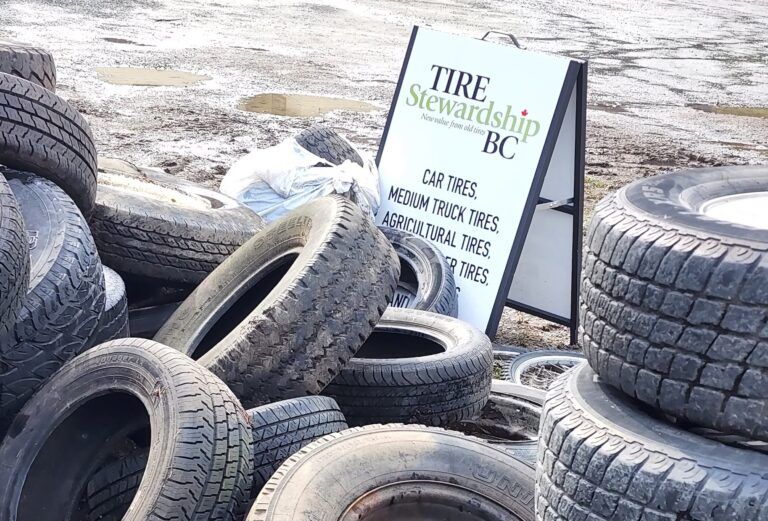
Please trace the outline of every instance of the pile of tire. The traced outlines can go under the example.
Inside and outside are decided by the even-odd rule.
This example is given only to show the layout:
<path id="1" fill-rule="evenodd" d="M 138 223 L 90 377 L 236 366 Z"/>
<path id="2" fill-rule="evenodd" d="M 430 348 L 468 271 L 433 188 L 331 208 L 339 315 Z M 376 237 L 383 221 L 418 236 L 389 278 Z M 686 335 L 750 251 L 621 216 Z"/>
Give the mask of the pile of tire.
<path id="1" fill-rule="evenodd" d="M 17 521 L 198 520 L 400 519 L 423 515 L 532 520 L 534 485 L 530 446 L 499 443 L 446 429 L 477 421 L 492 394 L 492 347 L 485 334 L 457 319 L 457 292 L 448 263 L 432 244 L 395 230 L 379 229 L 355 204 L 340 196 L 316 199 L 267 226 L 253 211 L 218 193 L 151 168 L 140 168 L 122 160 L 98 158 L 88 121 L 56 91 L 54 59 L 46 51 L 0 41 L 0 437 L 0 519 Z M 342 155 L 330 131 L 313 128 L 305 142 L 319 154 Z"/>
<path id="2" fill-rule="evenodd" d="M 768 262 L 768 223 L 764 213 L 768 190 L 768 167 L 726 167 L 678 172 L 640 180 L 605 198 L 597 207 L 587 234 L 581 295 L 581 339 L 588 363 L 560 378 L 551 389 L 542 410 L 538 456 L 536 510 L 538 520 L 617 520 L 634 519 L 707 520 L 768 520 Z"/>

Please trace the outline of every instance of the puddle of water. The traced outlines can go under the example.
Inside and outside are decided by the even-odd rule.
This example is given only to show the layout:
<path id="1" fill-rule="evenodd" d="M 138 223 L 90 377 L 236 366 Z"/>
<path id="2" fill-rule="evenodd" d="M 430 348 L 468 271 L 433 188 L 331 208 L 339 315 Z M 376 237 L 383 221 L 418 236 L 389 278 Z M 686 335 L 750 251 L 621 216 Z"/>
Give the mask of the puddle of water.
<path id="1" fill-rule="evenodd" d="M 127 44 L 141 46 L 147 46 L 149 45 L 139 43 L 131 40 L 121 38 L 105 37 L 106 38 L 101 38 L 102 40 L 110 43 Z"/>
<path id="2" fill-rule="evenodd" d="M 116 85 L 151 86 L 189 86 L 212 78 L 207 76 L 169 69 L 134 68 L 130 67 L 97 67 L 96 70 L 101 80 Z"/>
<path id="3" fill-rule="evenodd" d="M 360 101 L 318 96 L 270 93 L 267 93 L 241 99 L 239 105 L 239 109 L 251 112 L 297 117 L 308 117 L 320 115 L 336 110 L 343 110 L 359 112 L 367 112 L 377 109 L 374 105 Z"/>
<path id="4" fill-rule="evenodd" d="M 709 113 L 722 114 L 726 115 L 741 116 L 763 118 L 768 119 L 768 108 L 764 107 L 745 107 L 725 106 L 701 104 L 688 104 L 688 106 L 694 109 Z"/>

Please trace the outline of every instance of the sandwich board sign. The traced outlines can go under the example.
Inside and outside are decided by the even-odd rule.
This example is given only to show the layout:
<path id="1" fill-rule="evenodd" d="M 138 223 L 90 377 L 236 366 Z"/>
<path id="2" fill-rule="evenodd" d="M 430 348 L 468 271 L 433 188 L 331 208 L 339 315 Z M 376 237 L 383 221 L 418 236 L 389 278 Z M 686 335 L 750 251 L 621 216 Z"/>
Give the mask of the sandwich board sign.
<path id="1" fill-rule="evenodd" d="M 581 213 L 583 184 L 586 63 L 568 58 L 525 51 L 506 45 L 414 27 L 376 160 L 380 171 L 382 202 L 376 217 L 377 224 L 407 231 L 428 239 L 444 253 L 455 275 L 459 296 L 459 317 L 494 336 L 505 304 L 575 327 L 581 235 Z M 530 227 L 536 236 L 527 240 Z"/>

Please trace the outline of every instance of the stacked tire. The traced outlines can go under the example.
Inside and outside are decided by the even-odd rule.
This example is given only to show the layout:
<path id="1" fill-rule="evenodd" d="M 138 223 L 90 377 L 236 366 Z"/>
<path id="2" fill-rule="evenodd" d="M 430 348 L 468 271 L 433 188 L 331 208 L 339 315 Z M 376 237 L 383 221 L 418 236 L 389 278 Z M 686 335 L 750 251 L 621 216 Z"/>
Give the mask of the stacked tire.
<path id="1" fill-rule="evenodd" d="M 457 291 L 447 259 L 429 242 L 396 230 L 380 230 L 356 204 L 340 195 L 316 199 L 267 226 L 254 212 L 226 196 L 151 168 L 141 168 L 122 160 L 98 158 L 90 127 L 81 114 L 54 91 L 56 72 L 49 52 L 0 41 L 0 437 L 0 519 L 48 521 L 203 519 L 226 521 L 315 518 L 317 513 L 355 518 L 379 511 L 392 518 L 410 517 L 426 510 L 437 515 L 470 513 L 477 518 L 533 518 L 533 483 L 528 446 L 508 446 L 438 429 L 476 420 L 491 396 L 492 352 L 488 337 L 457 318 Z M 296 141 L 335 163 L 363 161 L 351 145 L 333 132 L 315 128 L 301 134 Z M 151 319 L 140 332 L 155 339 L 131 338 L 131 316 L 138 310 Z M 390 307 L 397 288 L 409 295 L 406 308 Z"/>
<path id="2" fill-rule="evenodd" d="M 582 287 L 581 337 L 589 365 L 560 380 L 549 394 L 542 413 L 537 478 L 537 519 L 768 519 L 768 453 L 768 366 L 766 362 L 768 326 L 768 222 L 755 219 L 761 215 L 758 204 L 768 191 L 767 167 L 727 167 L 674 173 L 635 182 L 599 203 L 588 232 Z"/>

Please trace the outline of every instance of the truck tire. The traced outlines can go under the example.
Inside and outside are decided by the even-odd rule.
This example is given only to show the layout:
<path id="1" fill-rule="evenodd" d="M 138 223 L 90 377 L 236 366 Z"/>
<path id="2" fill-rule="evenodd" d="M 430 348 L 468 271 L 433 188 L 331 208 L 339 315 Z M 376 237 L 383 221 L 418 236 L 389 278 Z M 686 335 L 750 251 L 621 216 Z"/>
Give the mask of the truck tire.
<path id="1" fill-rule="evenodd" d="M 208 371 L 177 351 L 147 340 L 125 339 L 102 344 L 65 365 L 27 404 L 12 426 L 0 450 L 0 517 L 9 521 L 23 520 L 56 521 L 71 519 L 93 473 L 103 466 L 126 427 L 141 419 L 151 428 L 151 445 L 148 464 L 124 521 L 188 519 L 234 520 L 247 501 L 252 470 L 251 432 L 245 412 L 225 385 Z"/>
<path id="2" fill-rule="evenodd" d="M 75 202 L 85 216 L 90 215 L 96 195 L 96 151 L 89 124 L 70 104 L 46 88 L 20 78 L 0 72 L 0 164 L 47 178 L 63 189 Z"/>
<path id="3" fill-rule="evenodd" d="M 61 365 L 87 349 L 100 321 L 105 301 L 102 266 L 85 220 L 75 204 L 64 192 L 50 181 L 27 173 L 5 170 L 4 174 L 19 204 L 30 245 L 30 274 L 29 289 L 16 320 L 8 334 L 0 338 L 0 433 L 22 406 Z"/>
<path id="4" fill-rule="evenodd" d="M 130 336 L 129 330 L 127 300 L 125 283 L 119 275 L 113 269 L 103 266 L 105 289 L 105 309 L 101 316 L 97 330 L 90 345 L 98 345 L 105 342 L 121 338 L 126 338 Z"/>
<path id="5" fill-rule="evenodd" d="M 398 285 L 392 306 L 423 310 L 453 317 L 458 316 L 458 297 L 453 272 L 442 252 L 429 241 L 409 232 L 387 227 L 379 227 L 391 243 L 400 258 L 401 267 Z"/>
<path id="6" fill-rule="evenodd" d="M 96 242 L 105 264 L 121 273 L 150 277 L 168 282 L 187 284 L 198 284 L 218 265 L 263 227 L 263 220 L 250 209 L 225 195 L 154 169 L 140 168 L 119 159 L 103 158 L 99 165 L 100 175 L 95 209 L 90 221 Z"/>
<path id="7" fill-rule="evenodd" d="M 582 344 L 591 365 L 606 382 L 685 424 L 708 429 L 712 435 L 744 444 L 752 440 L 768 441 L 768 379 L 768 223 L 759 228 L 717 218 L 718 212 L 748 201 L 751 194 L 768 192 L 768 167 L 726 167 L 678 172 L 637 181 L 603 200 L 598 206 L 589 229 L 581 295 Z"/>
<path id="8" fill-rule="evenodd" d="M 10 74 L 41 86 L 53 92 L 56 88 L 56 69 L 53 57 L 48 51 L 18 43 L 0 40 L 0 72 Z"/>
<path id="9" fill-rule="evenodd" d="M 348 160 L 360 166 L 363 166 L 363 161 L 360 155 L 350 143 L 332 129 L 322 125 L 316 125 L 299 133 L 295 138 L 296 142 L 308 151 L 334 165 L 341 165 L 344 161 Z"/>
<path id="10" fill-rule="evenodd" d="M 289 458 L 262 490 L 247 517 L 247 521 L 259 521 L 332 519 L 341 521 L 399 519 L 482 519 L 488 521 L 533 520 L 534 484 L 531 468 L 505 451 L 482 441 L 459 433 L 421 426 L 389 424 L 349 429 L 317 440 Z"/>
<path id="11" fill-rule="evenodd" d="M 385 312 L 373 333 L 351 361 L 345 365 L 323 393 L 336 399 L 350 425 L 357 426 L 375 423 L 417 423 L 436 426 L 444 426 L 476 416 L 488 400 L 491 388 L 493 358 L 490 341 L 483 333 L 466 323 L 453 318 L 418 310 L 391 308 Z"/>
<path id="12" fill-rule="evenodd" d="M 21 212 L 18 203 L 0 169 L 0 235 L 0 337 L 5 335 L 12 328 L 15 321 L 28 287 L 30 266 L 28 241 Z"/>
<path id="13" fill-rule="evenodd" d="M 732 521 L 765 520 L 768 510 L 768 456 L 756 452 L 728 446 L 685 431 L 642 409 L 641 405 L 605 383 L 584 363 L 557 381 L 548 395 L 543 409 L 539 441 L 536 510 L 538 520 L 614 520 L 645 519 L 687 521 L 699 521 L 727 519 Z"/>
<path id="14" fill-rule="evenodd" d="M 399 271 L 397 256 L 384 236 L 357 206 L 339 195 L 314 200 L 271 224 L 240 248 L 203 281 L 168 320 L 154 338 L 192 357 L 223 379 L 248 408 L 283 399 L 320 393 L 366 340 L 391 300 Z"/>

